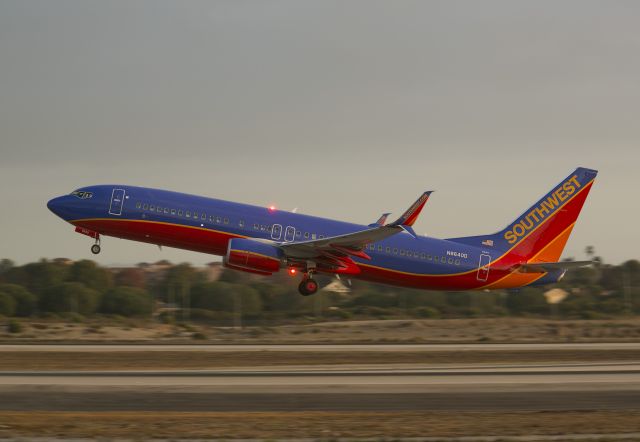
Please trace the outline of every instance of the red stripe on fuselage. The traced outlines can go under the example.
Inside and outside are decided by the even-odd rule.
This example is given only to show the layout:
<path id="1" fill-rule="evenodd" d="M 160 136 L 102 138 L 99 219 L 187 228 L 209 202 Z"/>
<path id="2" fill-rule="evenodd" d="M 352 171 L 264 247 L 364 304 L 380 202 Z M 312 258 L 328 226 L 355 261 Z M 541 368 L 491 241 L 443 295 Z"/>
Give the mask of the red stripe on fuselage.
<path id="1" fill-rule="evenodd" d="M 220 231 L 169 223 L 144 220 L 112 219 L 88 219 L 72 221 L 72 224 L 97 231 L 104 235 L 142 242 L 189 250 L 199 252 L 224 256 L 227 250 L 228 241 L 233 238 L 245 238 L 245 236 L 236 235 Z"/>

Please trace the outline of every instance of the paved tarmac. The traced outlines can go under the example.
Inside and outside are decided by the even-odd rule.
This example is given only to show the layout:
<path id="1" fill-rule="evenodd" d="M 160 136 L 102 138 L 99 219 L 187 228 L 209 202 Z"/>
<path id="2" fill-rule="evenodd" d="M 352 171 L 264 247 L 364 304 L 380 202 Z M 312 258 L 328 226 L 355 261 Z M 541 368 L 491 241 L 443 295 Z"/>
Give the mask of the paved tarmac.
<path id="1" fill-rule="evenodd" d="M 27 411 L 31 410 L 102 411 L 290 411 L 319 410 L 331 411 L 484 410 L 549 410 L 617 410 L 640 409 L 640 364 L 550 364 L 538 366 L 451 367 L 446 369 L 396 369 L 302 370 L 280 369 L 254 371 L 134 372 L 7 372 L 0 374 L 0 410 Z"/>

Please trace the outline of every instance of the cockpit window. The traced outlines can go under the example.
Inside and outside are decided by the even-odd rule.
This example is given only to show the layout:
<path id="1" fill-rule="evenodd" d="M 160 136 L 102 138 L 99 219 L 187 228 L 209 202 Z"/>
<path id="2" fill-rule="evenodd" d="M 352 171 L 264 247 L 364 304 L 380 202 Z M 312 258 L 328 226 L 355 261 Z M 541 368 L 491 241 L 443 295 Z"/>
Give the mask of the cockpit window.
<path id="1" fill-rule="evenodd" d="M 71 195 L 75 196 L 81 199 L 87 199 L 92 198 L 93 194 L 92 192 L 82 191 L 79 190 L 72 192 Z"/>

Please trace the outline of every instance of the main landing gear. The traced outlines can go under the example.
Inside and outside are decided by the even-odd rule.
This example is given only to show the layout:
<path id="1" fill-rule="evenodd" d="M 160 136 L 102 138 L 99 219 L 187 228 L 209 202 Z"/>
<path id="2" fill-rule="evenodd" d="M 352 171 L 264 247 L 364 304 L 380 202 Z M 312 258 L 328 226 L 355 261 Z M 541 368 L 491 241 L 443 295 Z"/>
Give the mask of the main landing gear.
<path id="1" fill-rule="evenodd" d="M 312 278 L 312 274 L 310 273 L 305 275 L 303 279 L 298 288 L 300 295 L 307 296 L 315 294 L 318 290 L 318 283 Z"/>

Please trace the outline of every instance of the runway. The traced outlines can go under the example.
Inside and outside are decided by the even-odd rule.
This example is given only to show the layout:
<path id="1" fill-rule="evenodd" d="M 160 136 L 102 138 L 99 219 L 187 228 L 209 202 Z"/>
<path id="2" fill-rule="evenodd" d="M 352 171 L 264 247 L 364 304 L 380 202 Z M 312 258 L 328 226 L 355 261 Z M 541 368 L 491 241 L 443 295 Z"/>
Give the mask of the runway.
<path id="1" fill-rule="evenodd" d="M 23 411 L 259 411 L 357 411 L 457 410 L 461 411 L 568 410 L 623 410 L 640 409 L 640 364 L 572 364 L 486 366 L 410 369 L 379 368 L 330 370 L 308 369 L 237 370 L 114 372 L 5 372 L 0 375 L 0 410 Z"/>

